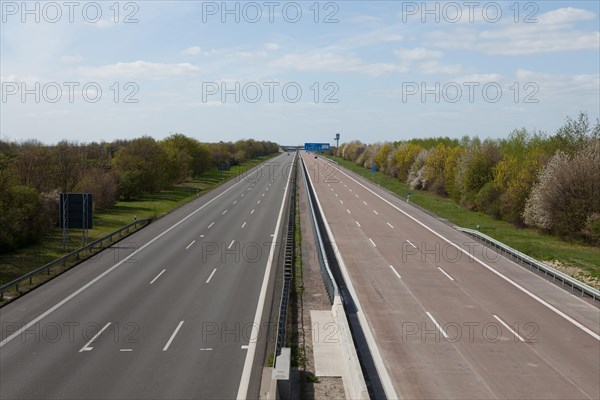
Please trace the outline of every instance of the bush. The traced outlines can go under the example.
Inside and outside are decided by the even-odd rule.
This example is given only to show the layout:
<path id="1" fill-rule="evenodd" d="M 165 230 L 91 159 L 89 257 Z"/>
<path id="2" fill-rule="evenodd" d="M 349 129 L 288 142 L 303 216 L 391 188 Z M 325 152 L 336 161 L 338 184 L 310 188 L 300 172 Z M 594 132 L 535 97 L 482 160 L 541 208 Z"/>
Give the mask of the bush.
<path id="1" fill-rule="evenodd" d="M 529 225 L 551 230 L 565 239 L 573 239 L 579 236 L 586 238 L 593 237 L 595 222 L 594 214 L 600 213 L 600 156 L 600 139 L 591 139 L 586 146 L 571 158 L 561 151 L 557 151 L 540 174 L 538 183 L 533 189 L 527 201 L 523 215 L 525 222 Z"/>
<path id="2" fill-rule="evenodd" d="M 582 232 L 585 238 L 591 243 L 595 245 L 600 245 L 600 213 L 594 213 L 588 217 L 586 223 Z"/>
<path id="3" fill-rule="evenodd" d="M 497 219 L 501 218 L 500 217 L 500 210 L 499 193 L 494 186 L 494 182 L 487 182 L 480 190 L 475 197 L 474 202 L 477 210 L 485 213 Z"/>
<path id="4" fill-rule="evenodd" d="M 78 183 L 75 191 L 87 193 L 92 193 L 93 197 L 93 205 L 96 210 L 104 210 L 113 206 L 117 200 L 118 194 L 118 190 L 116 178 L 111 172 L 96 168 L 90 168 Z"/>

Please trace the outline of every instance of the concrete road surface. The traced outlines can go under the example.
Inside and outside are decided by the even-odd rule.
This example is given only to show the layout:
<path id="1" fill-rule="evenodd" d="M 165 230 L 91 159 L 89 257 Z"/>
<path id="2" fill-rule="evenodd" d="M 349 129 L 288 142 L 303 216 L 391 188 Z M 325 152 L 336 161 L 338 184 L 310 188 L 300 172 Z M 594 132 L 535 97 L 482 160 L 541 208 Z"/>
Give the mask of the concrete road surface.
<path id="1" fill-rule="evenodd" d="M 594 306 L 489 250 L 441 221 L 421 211 L 352 173 L 321 158 L 302 152 L 313 185 L 336 242 L 352 287 L 361 306 L 383 361 L 383 376 L 388 378 L 387 396 L 411 399 L 600 399 L 600 310 Z"/>
<path id="2" fill-rule="evenodd" d="M 115 246 L 0 310 L 2 333 L 0 345 L 0 398 L 5 399 L 227 399 L 257 395 L 260 376 L 251 375 L 255 358 L 260 363 L 264 354 L 250 339 L 257 331 L 264 305 L 269 308 L 269 299 L 264 297 L 274 265 L 268 257 L 271 252 L 277 255 L 281 218 L 293 156 L 285 153 L 265 163 L 256 171 L 226 184 L 159 220 Z"/>

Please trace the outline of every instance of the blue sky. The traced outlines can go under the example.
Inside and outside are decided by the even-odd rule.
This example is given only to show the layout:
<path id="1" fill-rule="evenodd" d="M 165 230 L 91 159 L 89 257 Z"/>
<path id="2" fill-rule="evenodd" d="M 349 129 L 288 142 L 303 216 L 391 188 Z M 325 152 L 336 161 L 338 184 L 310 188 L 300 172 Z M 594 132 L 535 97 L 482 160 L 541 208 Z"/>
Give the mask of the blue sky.
<path id="1" fill-rule="evenodd" d="M 2 85 L 0 135 L 3 140 L 38 139 L 49 144 L 64 139 L 86 142 L 148 135 L 159 139 L 177 131 L 204 141 L 234 140 L 251 137 L 286 144 L 331 140 L 338 131 L 343 141 L 358 139 L 367 142 L 401 140 L 416 137 L 477 135 L 484 137 L 504 137 L 513 129 L 522 127 L 553 133 L 567 118 L 586 110 L 594 121 L 600 110 L 600 60 L 599 5 L 598 1 L 476 2 L 345 1 L 331 2 L 244 2 L 152 1 L 106 2 L 28 2 L 25 10 L 22 1 L 1 1 L 0 70 Z"/>

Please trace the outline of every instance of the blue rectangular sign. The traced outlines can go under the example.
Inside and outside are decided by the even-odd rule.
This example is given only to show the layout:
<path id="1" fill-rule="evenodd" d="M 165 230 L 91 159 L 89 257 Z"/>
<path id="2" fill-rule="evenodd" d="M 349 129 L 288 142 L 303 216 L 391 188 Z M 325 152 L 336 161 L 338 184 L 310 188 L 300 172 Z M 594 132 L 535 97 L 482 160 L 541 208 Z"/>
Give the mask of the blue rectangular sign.
<path id="1" fill-rule="evenodd" d="M 330 144 L 328 143 L 305 143 L 304 149 L 308 151 L 329 151 L 330 149 Z"/>

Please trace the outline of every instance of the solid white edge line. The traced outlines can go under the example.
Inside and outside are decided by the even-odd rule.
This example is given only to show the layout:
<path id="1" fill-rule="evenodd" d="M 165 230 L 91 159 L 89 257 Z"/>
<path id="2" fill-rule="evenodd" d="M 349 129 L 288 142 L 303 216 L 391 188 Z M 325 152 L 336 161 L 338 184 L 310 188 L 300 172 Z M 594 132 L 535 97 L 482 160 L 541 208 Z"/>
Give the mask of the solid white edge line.
<path id="1" fill-rule="evenodd" d="M 175 329 L 168 341 L 162 350 L 163 351 L 167 351 L 175 337 L 180 329 L 184 322 L 185 321 L 180 321 L 178 325 Z"/>
<path id="2" fill-rule="evenodd" d="M 217 269 L 218 268 L 214 268 L 212 272 L 206 281 L 206 284 L 208 284 L 214 275 Z"/>
<path id="3" fill-rule="evenodd" d="M 90 339 L 79 351 L 80 352 L 86 351 L 90 351 L 94 348 L 89 345 L 96 340 L 102 333 L 105 330 L 111 325 L 111 322 L 108 322 L 105 326 Z"/>
<path id="4" fill-rule="evenodd" d="M 0 348 L 15 338 L 47 316 L 59 308 L 115 269 L 143 250 L 197 213 L 244 181 L 242 180 L 234 184 L 192 212 L 152 239 L 119 262 L 108 269 L 71 294 L 49 309 L 0 342 Z M 261 165 L 254 167 L 253 168 L 259 167 Z"/>
<path id="5" fill-rule="evenodd" d="M 507 329 L 516 337 L 522 342 L 525 342 L 525 340 L 515 331 L 506 323 L 496 315 L 494 314 L 493 313 L 493 317 L 497 320 Z"/>
<path id="6" fill-rule="evenodd" d="M 271 271 L 278 234 L 280 227 L 290 181 L 291 174 L 294 168 L 290 168 L 279 213 L 267 262 L 262 285 L 250 337 L 249 345 L 244 364 L 236 398 L 241 400 L 248 398 L 248 392 L 254 357 L 255 356 L 257 340 L 262 318 L 262 313 L 264 306 L 269 279 Z"/>
<path id="7" fill-rule="evenodd" d="M 343 276 L 344 281 L 351 296 L 355 303 L 356 311 L 356 315 L 363 330 L 367 343 L 375 364 L 377 372 L 381 381 L 386 395 L 388 399 L 398 399 L 398 396 L 393 385 L 389 374 L 387 370 L 377 343 L 375 341 L 371 327 L 362 309 L 362 306 L 354 288 L 344 261 L 338 246 L 336 242 L 332 240 L 331 245 Z M 333 234 L 325 216 L 317 194 L 315 189 L 315 198 L 319 212 L 321 213 L 326 231 L 330 238 L 334 238 Z M 309 173 L 308 179 L 313 188 L 315 187 Z"/>
<path id="8" fill-rule="evenodd" d="M 557 314 L 597 340 L 600 341 L 600 335 L 589 328 L 585 326 L 554 306 L 528 290 L 516 282 L 497 271 L 486 263 L 468 252 L 468 251 L 456 244 L 412 216 L 358 181 L 340 169 L 342 173 L 373 194 L 421 226 L 457 249 L 469 257 L 475 260 L 481 265 L 525 294 L 538 302 Z"/>
<path id="9" fill-rule="evenodd" d="M 163 269 L 149 284 L 152 285 L 166 270 L 167 269 Z"/>
<path id="10" fill-rule="evenodd" d="M 434 318 L 430 313 L 426 311 L 427 316 L 429 317 L 436 327 L 447 340 L 448 336 L 447 334 Z"/>
<path id="11" fill-rule="evenodd" d="M 445 271 L 440 267 L 437 267 L 449 280 L 454 281 L 454 278 L 451 276 Z"/>
<path id="12" fill-rule="evenodd" d="M 197 240 L 194 240 L 191 242 L 190 243 L 186 248 L 186 250 L 190 248 L 196 241 Z"/>
<path id="13" fill-rule="evenodd" d="M 395 268 L 391 265 L 389 265 L 389 266 L 396 275 L 397 277 L 401 279 L 401 276 L 400 275 Z"/>

